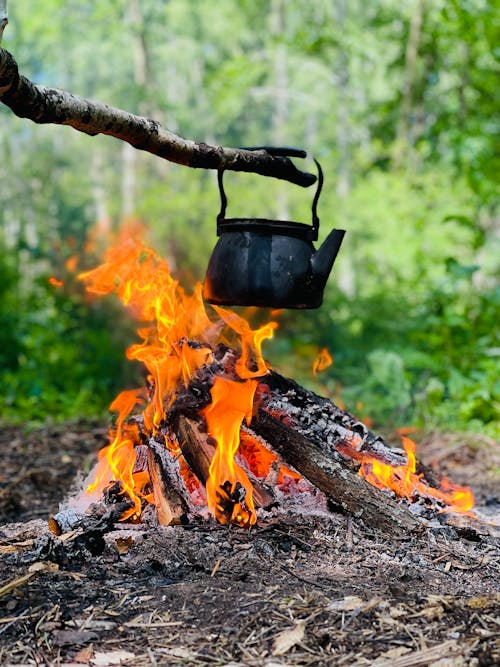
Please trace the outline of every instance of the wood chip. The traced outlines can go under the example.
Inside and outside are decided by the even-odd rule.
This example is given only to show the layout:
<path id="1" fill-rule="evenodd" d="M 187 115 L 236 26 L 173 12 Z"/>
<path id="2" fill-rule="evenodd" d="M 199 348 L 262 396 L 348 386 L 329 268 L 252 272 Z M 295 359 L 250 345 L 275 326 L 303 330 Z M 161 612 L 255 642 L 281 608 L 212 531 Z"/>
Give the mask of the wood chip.
<path id="1" fill-rule="evenodd" d="M 96 667 L 108 667 L 111 665 L 120 665 L 128 661 L 135 659 L 135 654 L 127 651 L 117 650 L 118 651 L 106 652 L 96 652 L 91 660 L 90 664 Z"/>
<path id="2" fill-rule="evenodd" d="M 58 630 L 52 633 L 51 639 L 56 646 L 73 645 L 78 645 L 85 644 L 98 639 L 97 633 L 85 630 Z"/>
<path id="3" fill-rule="evenodd" d="M 73 659 L 75 663 L 89 664 L 92 658 L 94 653 L 93 649 L 93 645 L 91 645 L 83 648 L 77 653 L 74 655 Z"/>
<path id="4" fill-rule="evenodd" d="M 338 600 L 331 601 L 326 608 L 329 611 L 354 611 L 361 608 L 365 606 L 365 601 L 360 598 L 356 596 L 346 596 L 345 598 Z"/>

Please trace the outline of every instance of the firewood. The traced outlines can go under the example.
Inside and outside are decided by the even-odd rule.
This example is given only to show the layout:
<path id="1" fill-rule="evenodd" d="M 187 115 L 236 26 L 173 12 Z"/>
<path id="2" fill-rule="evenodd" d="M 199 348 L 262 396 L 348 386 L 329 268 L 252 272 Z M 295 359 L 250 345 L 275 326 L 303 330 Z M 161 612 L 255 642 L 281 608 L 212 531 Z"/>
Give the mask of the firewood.
<path id="1" fill-rule="evenodd" d="M 181 414 L 178 419 L 177 430 L 177 436 L 180 448 L 188 464 L 192 471 L 202 484 L 205 485 L 209 475 L 209 469 L 211 460 L 215 449 L 214 445 L 210 443 L 208 434 L 204 433 L 199 430 L 197 422 Z M 269 507 L 275 503 L 275 497 L 271 490 L 265 486 L 251 474 L 247 472 L 249 478 L 253 486 L 253 498 L 256 507 L 261 507 L 265 508 Z"/>
<path id="2" fill-rule="evenodd" d="M 188 513 L 190 506 L 189 495 L 179 470 L 179 466 L 165 446 L 158 443 L 152 438 L 149 443 L 148 460 L 148 466 L 150 477 L 153 487 L 153 494 L 159 523 L 166 526 L 180 523 L 182 516 Z"/>
<path id="3" fill-rule="evenodd" d="M 363 479 L 350 471 L 342 462 L 326 454 L 316 445 L 299 432 L 281 421 L 263 409 L 259 409 L 251 424 L 251 428 L 268 442 L 271 448 L 288 464 L 293 467 L 319 489 L 325 493 L 346 511 L 371 526 L 393 534 L 396 530 L 401 534 L 421 531 L 424 527 L 424 523 L 389 497 L 382 491 L 372 486 Z"/>
<path id="4" fill-rule="evenodd" d="M 208 442 L 208 434 L 200 432 L 196 421 L 180 414 L 176 430 L 178 443 L 185 459 L 191 470 L 200 482 L 205 485 L 209 475 L 209 470 L 210 464 L 215 448 L 213 445 Z"/>
<path id="5" fill-rule="evenodd" d="M 49 529 L 53 535 L 60 536 L 74 530 L 88 531 L 99 530 L 106 532 L 112 529 L 116 522 L 118 522 L 125 511 L 129 509 L 132 505 L 130 500 L 127 498 L 110 505 L 104 503 L 94 504 L 90 505 L 85 514 L 83 514 L 74 508 L 69 507 L 60 511 L 49 518 L 48 525 Z"/>

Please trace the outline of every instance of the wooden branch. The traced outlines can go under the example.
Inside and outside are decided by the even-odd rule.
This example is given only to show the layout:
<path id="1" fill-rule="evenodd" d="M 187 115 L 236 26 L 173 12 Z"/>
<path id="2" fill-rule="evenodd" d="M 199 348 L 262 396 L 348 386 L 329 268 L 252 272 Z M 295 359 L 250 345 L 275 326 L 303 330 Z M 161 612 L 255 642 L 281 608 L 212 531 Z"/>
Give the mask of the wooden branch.
<path id="1" fill-rule="evenodd" d="M 372 486 L 363 479 L 350 471 L 346 466 L 325 454 L 318 447 L 297 431 L 260 408 L 258 414 L 252 421 L 251 429 L 264 438 L 272 449 L 276 451 L 284 461 L 293 467 L 314 485 L 330 497 L 345 510 L 369 525 L 389 533 L 405 534 L 422 531 L 424 526 L 422 522 L 380 490 Z"/>
<path id="2" fill-rule="evenodd" d="M 250 172 L 283 180 L 305 187 L 316 182 L 316 175 L 298 170 L 291 160 L 283 155 L 273 155 L 264 149 L 250 150 L 221 147 L 182 138 L 163 128 L 156 121 L 77 96 L 62 90 L 39 86 L 19 74 L 17 62 L 9 52 L 0 48 L 0 100 L 18 116 L 40 124 L 48 123 L 66 125 L 90 135 L 105 134 L 129 143 L 136 149 L 146 151 L 169 161 L 194 168 L 215 169 Z"/>
<path id="3" fill-rule="evenodd" d="M 8 23 L 7 6 L 7 0 L 0 0 L 0 43 L 1 45 L 4 30 Z"/>

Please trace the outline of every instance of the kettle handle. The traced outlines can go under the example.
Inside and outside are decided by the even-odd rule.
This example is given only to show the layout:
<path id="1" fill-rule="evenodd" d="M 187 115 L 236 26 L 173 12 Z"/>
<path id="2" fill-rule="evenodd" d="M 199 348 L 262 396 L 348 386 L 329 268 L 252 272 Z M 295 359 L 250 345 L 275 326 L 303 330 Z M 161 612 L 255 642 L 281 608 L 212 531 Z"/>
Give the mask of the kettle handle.
<path id="1" fill-rule="evenodd" d="M 244 150 L 265 150 L 270 154 L 276 156 L 305 158 L 307 155 L 306 151 L 296 148 L 259 146 L 257 147 L 243 147 Z M 318 179 L 316 191 L 312 203 L 312 227 L 316 235 L 319 229 L 319 218 L 317 214 L 317 206 L 323 185 L 324 180 L 322 168 L 317 160 L 313 158 L 318 171 Z M 223 185 L 223 179 L 224 169 L 218 169 L 218 184 L 221 202 L 221 208 L 217 216 L 217 223 L 224 220 L 228 202 Z"/>

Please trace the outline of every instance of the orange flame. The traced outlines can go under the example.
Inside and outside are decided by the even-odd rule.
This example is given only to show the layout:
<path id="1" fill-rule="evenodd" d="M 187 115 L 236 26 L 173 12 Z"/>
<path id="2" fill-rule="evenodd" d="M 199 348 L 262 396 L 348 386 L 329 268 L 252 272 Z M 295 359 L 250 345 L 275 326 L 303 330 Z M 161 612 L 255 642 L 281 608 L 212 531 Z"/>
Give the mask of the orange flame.
<path id="1" fill-rule="evenodd" d="M 79 262 L 79 258 L 78 255 L 71 255 L 65 262 L 65 266 L 66 270 L 70 273 L 74 273 L 75 272 Z"/>
<path id="2" fill-rule="evenodd" d="M 217 446 L 209 468 L 209 478 L 206 484 L 208 508 L 221 523 L 227 523 L 227 514 L 231 511 L 230 520 L 238 525 L 245 526 L 255 523 L 256 517 L 253 500 L 253 488 L 245 472 L 234 460 L 240 441 L 240 428 L 244 418 L 249 424 L 252 417 L 253 398 L 258 384 L 254 379 L 241 383 L 220 377 L 216 377 L 211 390 L 212 402 L 203 412 L 206 420 L 209 434 L 216 440 Z M 238 491 L 238 485 L 242 490 L 240 496 L 235 496 Z"/>
<path id="3" fill-rule="evenodd" d="M 416 473 L 415 443 L 407 437 L 402 437 L 403 446 L 407 455 L 407 463 L 403 465 L 390 465 L 382 462 L 373 456 L 362 453 L 362 463 L 359 474 L 376 487 L 382 489 L 388 488 L 395 492 L 399 497 L 405 497 L 411 499 L 415 493 L 427 498 L 437 500 L 446 505 L 446 511 L 454 511 L 460 513 L 467 513 L 474 505 L 474 497 L 471 488 L 453 484 L 446 477 L 442 478 L 440 488 L 433 488 L 422 480 L 423 475 Z"/>
<path id="4" fill-rule="evenodd" d="M 203 344 L 213 329 L 213 325 L 206 314 L 201 295 L 201 285 L 197 286 L 193 295 L 188 296 L 172 277 L 167 263 L 139 241 L 128 240 L 121 245 L 111 249 L 106 254 L 104 264 L 91 271 L 80 274 L 79 278 L 85 282 L 88 291 L 98 294 L 115 292 L 125 305 L 132 307 L 138 319 L 153 323 L 137 330 L 143 342 L 131 346 L 127 351 L 127 357 L 142 362 L 148 370 L 154 389 L 153 396 L 144 413 L 146 430 L 158 427 L 164 417 L 164 399 L 169 397 L 172 401 L 179 383 L 187 385 L 191 374 L 212 359 L 211 348 Z"/>
<path id="5" fill-rule="evenodd" d="M 130 346 L 127 351 L 127 358 L 142 362 L 148 370 L 151 393 L 143 412 L 145 434 L 150 436 L 160 427 L 165 416 L 165 407 L 172 403 L 180 387 L 187 385 L 193 373 L 204 365 L 213 362 L 212 347 L 222 326 L 208 317 L 203 301 L 201 284 L 196 285 L 193 295 L 188 295 L 172 276 L 167 262 L 137 239 L 128 239 L 119 245 L 108 250 L 103 264 L 78 276 L 89 292 L 101 295 L 114 292 L 144 325 L 137 330 L 142 342 Z M 104 489 L 111 480 L 121 480 L 123 491 L 133 500 L 134 508 L 125 517 L 140 513 L 141 499 L 150 497 L 142 492 L 149 480 L 132 472 L 135 464 L 134 443 L 138 444 L 136 429 L 129 426 L 124 422 L 137 403 L 137 391 L 122 392 L 110 408 L 119 412 L 112 444 L 101 453 L 94 483 L 88 489 L 89 493 Z M 235 406 L 229 409 L 230 419 L 224 418 L 225 429 L 213 428 L 217 442 L 228 442 L 217 448 L 217 462 L 213 463 L 214 469 L 220 467 L 219 476 L 229 475 L 220 483 L 229 482 L 233 488 L 239 482 L 246 491 L 246 500 L 235 507 L 234 520 L 252 524 L 255 520 L 250 483 L 241 469 L 232 461 L 239 444 L 239 427 L 232 426 L 232 418 L 240 424 L 246 413 L 250 413 L 256 382 L 233 383 L 244 407 L 240 418 Z M 271 337 L 277 325 L 272 322 L 254 331 L 246 321 L 230 311 L 217 309 L 224 321 L 241 336 L 242 354 L 236 366 L 237 373 L 244 379 L 266 374 L 268 370 L 261 353 L 262 340 Z M 179 452 L 175 443 L 167 442 L 167 447 L 174 453 Z M 215 512 L 215 505 L 213 501 L 210 505 Z"/>
<path id="6" fill-rule="evenodd" d="M 210 435 L 218 442 L 211 464 L 206 488 L 208 505 L 218 520 L 224 523 L 230 521 L 242 526 L 252 525 L 256 519 L 251 484 L 245 472 L 234 460 L 240 446 L 240 428 L 243 420 L 250 421 L 255 392 L 258 384 L 255 379 L 268 373 L 268 366 L 262 356 L 261 347 L 264 340 L 272 337 L 278 323 L 270 322 L 253 331 L 246 320 L 230 310 L 214 307 L 222 321 L 214 322 L 207 315 L 202 297 L 201 284 L 197 285 L 192 295 L 188 295 L 172 276 L 167 263 L 139 240 L 128 239 L 118 246 L 107 251 L 103 265 L 79 275 L 89 292 L 97 294 L 115 293 L 143 324 L 137 331 L 141 341 L 127 349 L 127 358 L 143 362 L 149 374 L 149 390 L 133 390 L 122 392 L 111 405 L 110 410 L 118 412 L 115 429 L 111 433 L 111 444 L 101 452 L 93 483 L 88 488 L 88 494 L 102 492 L 113 481 L 120 481 L 119 492 L 131 498 L 132 506 L 121 518 L 140 516 L 142 502 L 153 502 L 152 494 L 148 493 L 150 482 L 148 472 L 134 472 L 136 461 L 135 447 L 141 443 L 138 425 L 127 421 L 136 406 L 144 403 L 142 435 L 151 438 L 163 425 L 166 410 L 172 403 L 181 387 L 186 386 L 194 372 L 213 361 L 212 347 L 217 341 L 223 322 L 240 336 L 242 350 L 235 369 L 243 383 L 217 377 L 211 390 L 212 403 L 203 411 Z M 361 462 L 360 474 L 377 487 L 391 489 L 399 495 L 410 499 L 415 492 L 438 501 L 454 511 L 467 512 L 474 504 L 472 492 L 466 487 L 456 486 L 444 478 L 439 489 L 432 488 L 416 473 L 415 444 L 407 438 L 402 438 L 408 459 L 406 465 L 392 466 L 382 463 L 374 456 L 356 450 L 352 442 L 352 456 Z M 318 373 L 333 361 L 325 348 L 313 368 Z M 274 462 L 271 455 L 259 469 L 267 474 Z M 179 452 L 176 442 L 166 442 L 173 456 Z M 203 494 L 192 478 L 189 483 L 201 498 Z M 295 473 L 281 467 L 281 474 L 298 477 Z"/>
<path id="7" fill-rule="evenodd" d="M 268 367 L 262 356 L 261 350 L 262 342 L 273 337 L 274 331 L 279 325 L 275 322 L 270 322 L 256 330 L 252 330 L 248 322 L 232 311 L 213 305 L 213 307 L 221 319 L 231 328 L 241 336 L 242 353 L 236 365 L 236 373 L 243 379 L 247 379 L 264 376 L 268 371 Z"/>
<path id="8" fill-rule="evenodd" d="M 60 280 L 52 276 L 48 278 L 48 280 L 49 284 L 55 287 L 59 288 L 63 286 L 64 285 L 63 281 Z"/>
<path id="9" fill-rule="evenodd" d="M 96 491 L 101 493 L 112 480 L 119 480 L 122 484 L 122 493 L 127 494 L 133 503 L 133 507 L 125 512 L 121 519 L 124 520 L 132 516 L 137 517 L 141 514 L 141 504 L 142 490 L 150 481 L 148 473 L 144 471 L 134 474 L 133 471 L 136 460 L 136 456 L 134 447 L 138 440 L 138 430 L 137 425 L 130 425 L 123 423 L 137 403 L 144 402 L 143 390 L 129 390 L 121 392 L 111 404 L 110 410 L 118 412 L 113 442 L 99 453 L 99 462 L 95 474 L 95 481 L 87 487 L 87 491 L 90 495 Z"/>
<path id="10" fill-rule="evenodd" d="M 333 364 L 333 359 L 330 353 L 327 348 L 322 348 L 319 352 L 313 364 L 312 371 L 314 376 L 323 371 L 331 365 Z"/>

